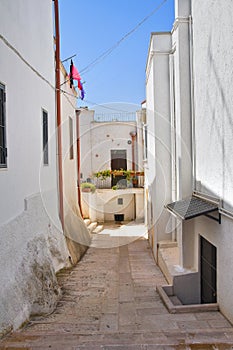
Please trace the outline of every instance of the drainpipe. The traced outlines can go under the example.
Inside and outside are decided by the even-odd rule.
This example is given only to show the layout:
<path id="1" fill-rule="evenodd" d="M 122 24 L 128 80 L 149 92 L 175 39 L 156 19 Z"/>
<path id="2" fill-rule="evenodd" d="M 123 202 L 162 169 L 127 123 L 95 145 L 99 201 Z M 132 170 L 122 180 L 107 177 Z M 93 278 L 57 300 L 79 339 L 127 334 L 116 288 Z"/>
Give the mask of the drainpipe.
<path id="1" fill-rule="evenodd" d="M 196 189 L 196 158 L 195 131 L 195 115 L 194 94 L 194 75 L 193 54 L 193 31 L 192 16 L 189 16 L 189 29 L 190 55 L 190 70 L 191 90 L 191 118 L 192 138 L 192 177 L 193 175 L 192 187 L 193 193 Z"/>
<path id="2" fill-rule="evenodd" d="M 77 146 L 77 178 L 78 196 L 78 202 L 80 210 L 81 216 L 83 217 L 81 201 L 81 190 L 80 186 L 81 182 L 81 166 L 80 147 L 80 115 L 81 111 L 78 109 L 76 109 L 76 128 Z"/>
<path id="3" fill-rule="evenodd" d="M 172 162 L 172 201 L 176 201 L 177 199 L 177 161 L 176 140 L 176 130 L 175 109 L 174 88 L 174 59 L 173 54 L 169 54 L 170 75 L 170 103 L 171 109 L 170 107 L 171 119 L 171 142 Z"/>
<path id="4" fill-rule="evenodd" d="M 135 145 L 137 133 L 136 131 L 132 131 L 131 133 L 130 131 L 130 135 L 132 139 L 132 170 L 134 171 L 136 170 L 135 163 Z"/>
<path id="5" fill-rule="evenodd" d="M 176 201 L 177 199 L 177 160 L 176 139 L 176 124 L 175 111 L 174 80 L 174 58 L 173 54 L 170 54 L 169 57 L 170 80 L 170 102 L 171 124 L 171 145 L 172 165 L 171 163 L 172 171 L 172 197 L 172 201 Z M 177 240 L 177 226 L 172 232 L 172 240 L 173 242 Z M 171 221 L 176 223 L 176 219 L 171 216 L 170 221 L 171 219 Z"/>
<path id="6" fill-rule="evenodd" d="M 59 194 L 59 213 L 63 231 L 64 229 L 64 216 L 63 193 L 63 180 L 62 157 L 62 145 L 61 122 L 61 107 L 60 84 L 60 44 L 59 21 L 59 5 L 58 0 L 54 0 L 54 4 L 55 26 L 55 39 L 56 49 L 55 53 L 56 75 L 56 103 L 57 125 L 57 141 L 58 163 L 58 174 L 59 180 L 58 178 Z"/>

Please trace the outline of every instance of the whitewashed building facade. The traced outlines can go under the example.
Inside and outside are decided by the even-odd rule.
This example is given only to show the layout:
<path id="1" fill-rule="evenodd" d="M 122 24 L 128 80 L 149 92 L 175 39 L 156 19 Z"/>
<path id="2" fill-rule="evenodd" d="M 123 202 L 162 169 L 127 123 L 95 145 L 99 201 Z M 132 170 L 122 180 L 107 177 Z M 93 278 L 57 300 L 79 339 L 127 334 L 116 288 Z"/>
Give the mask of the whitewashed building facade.
<path id="1" fill-rule="evenodd" d="M 147 218 L 151 243 L 155 257 L 162 268 L 169 282 L 176 286 L 176 293 L 184 304 L 205 303 L 218 303 L 220 310 L 233 322 L 233 299 L 230 291 L 233 286 L 231 267 L 233 263 L 232 254 L 233 213 L 232 208 L 233 194 L 232 159 L 231 155 L 232 143 L 232 127 L 233 119 L 231 113 L 233 91 L 231 83 L 233 77 L 232 62 L 233 47 L 231 37 L 233 2 L 228 0 L 223 3 L 208 1 L 175 0 L 175 20 L 172 31 L 167 33 L 152 33 L 146 71 L 146 85 L 148 140 L 148 162 L 145 172 L 147 180 L 148 200 Z M 174 258 L 169 261 L 168 255 L 168 250 Z"/>
<path id="2" fill-rule="evenodd" d="M 55 88 L 54 36 L 53 27 L 53 1 L 23 0 L 19 2 L 4 0 L 0 3 L 0 166 L 0 249 L 1 265 L 0 278 L 1 282 L 0 295 L 0 335 L 12 329 L 17 328 L 28 319 L 31 314 L 43 314 L 53 310 L 60 292 L 55 273 L 62 268 L 70 265 L 70 261 L 77 261 L 80 250 L 76 247 L 70 252 L 67 247 L 71 238 L 77 241 L 77 235 L 81 236 L 88 233 L 84 226 L 76 205 L 76 224 L 75 237 L 72 233 L 72 225 L 68 213 L 74 211 L 76 199 L 77 181 L 74 165 L 63 162 L 63 180 L 69 183 L 63 185 L 66 199 L 65 210 L 65 237 L 59 217 L 59 196 L 58 185 L 56 111 Z M 75 118 L 75 109 L 64 96 L 62 109 L 64 118 Z M 63 128 L 63 154 L 67 154 L 67 143 L 71 130 Z M 71 206 L 70 212 L 67 206 Z"/>
<path id="3" fill-rule="evenodd" d="M 143 149 L 142 144 L 141 135 L 138 131 L 139 125 L 136 120 L 136 114 L 129 116 L 125 115 L 117 121 L 112 116 L 98 120 L 98 116 L 95 116 L 95 111 L 82 108 L 80 112 L 80 129 L 81 151 L 81 182 L 91 181 L 96 185 L 97 189 L 93 194 L 82 193 L 84 217 L 88 217 L 93 221 L 101 222 L 110 221 L 114 221 L 114 214 L 120 214 L 124 215 L 124 220 L 129 221 L 137 219 L 143 220 L 144 216 L 143 184 L 143 176 L 138 176 L 137 189 L 131 184 L 128 188 L 113 190 L 111 189 L 118 181 L 123 182 L 127 180 L 123 179 L 119 180 L 111 176 L 103 181 L 95 177 L 94 174 L 103 170 L 112 170 L 121 169 L 128 170 L 143 171 L 143 166 L 141 153 Z"/>

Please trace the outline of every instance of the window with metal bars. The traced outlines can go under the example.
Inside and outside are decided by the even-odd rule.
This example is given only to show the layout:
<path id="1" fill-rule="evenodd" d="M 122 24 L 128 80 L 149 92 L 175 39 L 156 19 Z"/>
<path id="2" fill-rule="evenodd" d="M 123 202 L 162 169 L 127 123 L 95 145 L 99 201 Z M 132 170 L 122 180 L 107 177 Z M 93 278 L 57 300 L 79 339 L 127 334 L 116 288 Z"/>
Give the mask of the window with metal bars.
<path id="1" fill-rule="evenodd" d="M 44 165 L 48 165 L 49 164 L 48 147 L 48 113 L 44 110 L 42 110 L 43 120 L 43 161 Z"/>
<path id="2" fill-rule="evenodd" d="M 7 166 L 7 156 L 6 137 L 6 107 L 5 109 L 6 99 L 5 86 L 1 84 L 0 85 L 0 168 L 6 168 Z"/>

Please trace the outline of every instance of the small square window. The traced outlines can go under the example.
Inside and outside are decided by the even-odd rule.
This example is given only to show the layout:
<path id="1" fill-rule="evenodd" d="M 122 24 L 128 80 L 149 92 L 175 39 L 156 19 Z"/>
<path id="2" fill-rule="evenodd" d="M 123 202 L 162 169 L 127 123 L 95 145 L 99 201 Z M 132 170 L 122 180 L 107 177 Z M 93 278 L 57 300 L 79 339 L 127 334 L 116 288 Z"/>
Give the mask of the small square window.
<path id="1" fill-rule="evenodd" d="M 123 198 L 118 198 L 118 205 L 123 205 Z"/>

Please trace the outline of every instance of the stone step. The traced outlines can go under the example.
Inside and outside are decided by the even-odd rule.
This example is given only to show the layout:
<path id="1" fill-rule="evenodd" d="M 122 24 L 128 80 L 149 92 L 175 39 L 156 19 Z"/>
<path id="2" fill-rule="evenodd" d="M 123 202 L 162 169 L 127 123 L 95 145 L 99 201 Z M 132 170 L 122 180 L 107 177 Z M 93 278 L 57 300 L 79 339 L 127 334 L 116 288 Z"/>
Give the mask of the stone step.
<path id="1" fill-rule="evenodd" d="M 171 301 L 173 305 L 182 305 L 182 303 L 178 297 L 174 295 L 173 296 L 169 296 L 169 298 Z"/>
<path id="2" fill-rule="evenodd" d="M 158 242 L 158 247 L 161 248 L 171 248 L 178 247 L 178 243 L 175 241 L 165 240 L 161 240 L 163 241 Z"/>
<path id="3" fill-rule="evenodd" d="M 0 343 L 0 350 L 6 349 L 19 350 L 27 349 L 28 350 L 39 349 L 48 350 L 46 349 L 63 350 L 104 350 L 179 350 L 232 350 L 232 342 L 221 340 L 217 341 L 205 340 L 200 342 L 200 339 L 193 340 L 181 339 L 180 335 L 165 338 L 158 332 L 157 338 L 141 341 L 137 336 L 134 341 L 127 341 L 127 339 L 122 340 L 114 336 L 112 341 L 107 340 L 103 334 L 101 342 L 100 339 L 93 337 L 93 341 L 88 340 L 85 344 L 80 343 L 80 337 L 77 336 L 57 334 L 56 336 L 44 336 L 38 343 L 38 338 L 31 337 L 31 339 L 19 339 L 19 338 L 3 344 Z"/>
<path id="4" fill-rule="evenodd" d="M 98 222 L 93 222 L 91 223 L 87 226 L 87 227 L 90 233 L 92 233 L 94 231 L 98 224 L 96 223 Z"/>
<path id="5" fill-rule="evenodd" d="M 103 230 L 104 226 L 102 225 L 97 225 L 97 226 L 92 232 L 92 233 L 97 234 L 101 232 Z"/>
<path id="6" fill-rule="evenodd" d="M 30 321 L 28 325 L 21 329 L 13 332 L 0 339 L 0 345 L 8 343 L 21 342 L 24 340 L 28 342 L 36 340 L 41 337 L 50 341 L 55 341 L 64 338 L 65 341 L 74 339 L 76 340 L 81 334 L 83 342 L 79 339 L 79 343 L 85 344 L 86 340 L 90 342 L 101 343 L 106 343 L 106 342 L 114 344 L 116 341 L 120 342 L 119 339 L 126 340 L 132 338 L 132 332 L 133 332 L 135 339 L 144 339 L 144 343 L 147 341 L 155 343 L 155 338 L 158 341 L 164 341 L 165 337 L 171 339 L 175 342 L 186 335 L 186 342 L 195 341 L 206 335 L 206 341 L 216 341 L 215 336 L 219 341 L 224 341 L 220 338 L 225 338 L 225 342 L 233 343 L 233 327 L 207 328 L 193 328 L 177 329 L 151 330 L 153 329 L 148 330 L 146 326 L 144 330 L 133 330 L 127 329 L 124 331 L 114 331 L 108 330 L 104 331 L 92 330 L 78 330 L 80 323 L 73 320 L 66 322 L 53 323 L 55 329 L 47 329 L 49 322 Z M 34 326 L 39 324 L 41 329 L 35 329 Z M 151 336 L 147 340 L 147 335 Z M 163 335 L 163 340 L 159 336 Z M 73 327 L 77 325 L 77 329 Z M 192 339 L 188 339 L 190 335 Z M 211 337 L 207 340 L 207 336 Z"/>
<path id="7" fill-rule="evenodd" d="M 91 222 L 91 220 L 89 219 L 84 219 L 84 222 L 86 226 L 89 226 Z"/>

